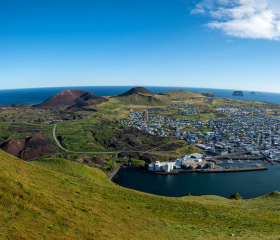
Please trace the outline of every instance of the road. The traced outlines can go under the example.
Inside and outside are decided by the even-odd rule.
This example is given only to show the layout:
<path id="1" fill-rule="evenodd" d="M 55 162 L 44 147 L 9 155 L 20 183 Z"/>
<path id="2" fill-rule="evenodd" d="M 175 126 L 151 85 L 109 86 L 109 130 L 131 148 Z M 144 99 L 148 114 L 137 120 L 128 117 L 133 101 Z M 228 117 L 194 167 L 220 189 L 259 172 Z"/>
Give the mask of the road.
<path id="1" fill-rule="evenodd" d="M 110 154 L 127 153 L 137 153 L 148 154 L 162 156 L 178 157 L 182 157 L 182 155 L 167 154 L 161 153 L 152 152 L 140 151 L 129 151 L 123 150 L 107 152 L 83 152 L 71 151 L 63 147 L 58 140 L 56 136 L 56 130 L 57 124 L 54 124 L 53 133 L 53 137 L 55 141 L 59 147 L 61 149 L 65 151 L 70 153 L 85 154 Z"/>
<path id="2" fill-rule="evenodd" d="M 56 130 L 57 124 L 54 124 L 53 133 L 54 140 L 55 140 L 60 149 L 61 149 L 67 152 L 71 152 L 70 151 L 66 149 L 61 145 L 56 136 Z"/>
<path id="3" fill-rule="evenodd" d="M 111 164 L 113 169 L 115 169 L 115 167 L 114 162 L 116 158 L 118 153 L 115 153 L 113 158 L 112 159 Z"/>

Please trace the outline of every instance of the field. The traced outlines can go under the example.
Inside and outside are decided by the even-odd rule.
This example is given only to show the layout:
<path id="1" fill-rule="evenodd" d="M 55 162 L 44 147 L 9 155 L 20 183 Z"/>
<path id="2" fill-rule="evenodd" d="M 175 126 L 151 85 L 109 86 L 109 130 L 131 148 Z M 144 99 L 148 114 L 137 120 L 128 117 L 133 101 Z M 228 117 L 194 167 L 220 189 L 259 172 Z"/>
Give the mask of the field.
<path id="1" fill-rule="evenodd" d="M 46 159 L 29 163 L 20 160 L 0 151 L 0 219 L 1 223 L 0 238 L 5 239 L 122 239 L 224 239 L 232 238 L 237 239 L 278 239 L 280 235 L 280 194 L 275 192 L 259 198 L 248 200 L 231 200 L 215 196 L 203 196 L 199 197 L 189 196 L 178 198 L 170 198 L 157 196 L 123 188 L 109 181 L 102 171 L 62 159 Z"/>

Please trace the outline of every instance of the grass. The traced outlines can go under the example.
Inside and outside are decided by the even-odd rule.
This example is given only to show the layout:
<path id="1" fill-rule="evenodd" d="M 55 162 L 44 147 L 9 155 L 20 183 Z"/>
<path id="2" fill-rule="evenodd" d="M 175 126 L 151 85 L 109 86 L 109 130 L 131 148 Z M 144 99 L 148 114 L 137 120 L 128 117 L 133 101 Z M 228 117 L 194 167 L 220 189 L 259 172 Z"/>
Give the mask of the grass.
<path id="1" fill-rule="evenodd" d="M 280 194 L 275 192 L 259 198 L 248 200 L 231 200 L 215 196 L 206 196 L 196 197 L 190 196 L 179 198 L 162 197 L 135 191 L 118 186 L 107 179 L 102 171 L 62 159 L 48 159 L 27 163 L 0 151 L 0 238 L 5 239 L 207 239 L 227 239 L 231 234 L 235 234 L 235 239 L 279 239 L 280 219 Z"/>
<path id="2" fill-rule="evenodd" d="M 92 131 L 95 131 L 96 122 L 98 122 L 98 120 L 94 119 L 85 119 L 87 120 L 70 121 L 59 123 L 57 127 L 56 136 L 58 137 L 62 137 L 62 140 L 63 144 L 68 150 L 82 152 L 106 152 L 107 150 L 97 142 L 93 136 Z"/>

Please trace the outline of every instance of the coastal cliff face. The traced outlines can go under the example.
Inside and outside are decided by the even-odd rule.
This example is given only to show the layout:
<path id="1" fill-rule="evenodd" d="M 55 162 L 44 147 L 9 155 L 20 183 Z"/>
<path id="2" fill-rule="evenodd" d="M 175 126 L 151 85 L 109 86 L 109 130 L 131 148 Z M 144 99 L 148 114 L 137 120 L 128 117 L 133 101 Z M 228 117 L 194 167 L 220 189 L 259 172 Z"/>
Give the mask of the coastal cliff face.
<path id="1" fill-rule="evenodd" d="M 74 107 L 83 107 L 87 106 L 100 104 L 100 103 L 108 101 L 106 98 L 96 95 L 92 93 L 80 90 L 65 90 L 53 96 L 42 103 L 34 106 L 36 107 L 45 108 L 70 107 L 70 108 Z"/>

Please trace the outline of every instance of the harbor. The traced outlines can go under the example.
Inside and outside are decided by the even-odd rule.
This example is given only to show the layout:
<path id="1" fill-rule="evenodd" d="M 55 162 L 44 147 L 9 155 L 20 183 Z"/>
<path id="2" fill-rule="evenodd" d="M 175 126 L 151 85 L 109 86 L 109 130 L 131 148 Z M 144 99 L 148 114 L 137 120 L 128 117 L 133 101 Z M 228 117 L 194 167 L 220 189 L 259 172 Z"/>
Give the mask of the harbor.
<path id="1" fill-rule="evenodd" d="M 150 163 L 148 167 L 148 171 L 155 174 L 168 175 L 172 175 L 180 173 L 196 172 L 205 173 L 216 173 L 235 172 L 258 171 L 263 170 L 267 170 L 267 167 L 261 166 L 259 158 L 258 160 L 254 159 L 254 163 L 256 160 L 258 163 L 253 164 L 253 160 L 249 159 L 245 160 L 240 159 L 235 162 L 239 163 L 239 166 L 233 166 L 234 162 L 232 158 L 221 160 L 207 160 L 207 162 L 201 153 L 197 153 L 195 154 L 187 155 L 175 161 L 163 162 L 157 161 L 154 163 Z M 224 163 L 228 164 L 225 166 L 219 166 Z M 245 162 L 251 165 L 244 165 Z M 264 162 L 268 162 L 266 159 Z M 272 163 L 271 159 L 269 163 Z"/>
<path id="2" fill-rule="evenodd" d="M 159 175 L 173 175 L 181 173 L 191 173 L 195 172 L 202 173 L 218 173 L 235 172 L 239 172 L 256 171 L 267 170 L 268 168 L 264 166 L 258 165 L 254 165 L 256 166 L 238 167 L 219 167 L 212 169 L 200 169 L 184 170 L 186 169 L 173 170 L 169 172 L 159 171 L 150 171 L 151 173 Z"/>
<path id="3" fill-rule="evenodd" d="M 131 168 L 121 168 L 120 170 L 114 179 L 114 182 L 122 186 L 136 190 L 159 195 L 173 197 L 180 197 L 188 195 L 200 196 L 201 195 L 216 195 L 228 198 L 230 194 L 238 192 L 245 199 L 257 197 L 279 189 L 280 175 L 279 176 L 280 167 L 280 163 L 276 161 L 274 165 L 269 162 L 260 161 L 262 167 L 253 169 L 249 166 L 259 163 L 257 160 L 252 160 L 252 164 L 244 160 L 243 163 L 239 163 L 237 159 L 233 164 L 228 164 L 226 159 L 223 159 L 219 166 L 224 168 L 226 171 L 216 171 L 216 170 L 205 172 L 197 170 L 186 171 L 182 170 L 176 170 L 172 173 L 152 173 L 143 168 L 139 169 Z"/>

